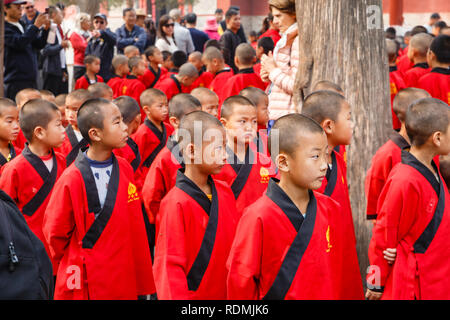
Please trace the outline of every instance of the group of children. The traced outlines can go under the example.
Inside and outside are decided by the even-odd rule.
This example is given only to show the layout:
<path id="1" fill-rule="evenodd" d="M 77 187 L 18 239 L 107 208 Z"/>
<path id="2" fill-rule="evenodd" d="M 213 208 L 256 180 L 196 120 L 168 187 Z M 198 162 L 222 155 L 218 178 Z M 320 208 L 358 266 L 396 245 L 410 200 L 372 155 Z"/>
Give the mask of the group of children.
<path id="1" fill-rule="evenodd" d="M 16 101 L 0 98 L 0 186 L 17 204 L 33 232 L 41 239 L 52 261 L 55 279 L 54 299 L 136 299 L 151 296 L 160 299 L 364 299 L 363 285 L 356 250 L 356 240 L 347 183 L 345 146 L 350 144 L 354 128 L 350 105 L 339 85 L 326 81 L 318 82 L 303 102 L 302 113 L 280 117 L 268 132 L 267 86 L 255 71 L 258 56 L 273 50 L 273 42 L 263 38 L 258 42 L 258 55 L 249 43 L 236 48 L 235 63 L 239 70 L 236 75 L 225 63 L 221 51 L 212 44 L 203 54 L 193 53 L 189 57 L 173 54 L 173 69 L 162 68 L 163 54 L 155 47 L 149 47 L 141 58 L 131 47 L 113 59 L 114 76 L 106 85 L 98 75 L 99 58 L 86 57 L 86 75 L 77 82 L 77 89 L 67 95 L 45 99 L 39 91 L 26 89 L 18 93 Z M 450 227 L 447 187 L 439 173 L 439 156 L 450 153 L 450 115 L 447 103 L 434 99 L 424 90 L 409 88 L 399 92 L 393 101 L 393 111 L 400 123 L 399 130 L 376 154 L 367 176 L 368 219 L 377 219 L 368 255 L 379 276 L 368 275 L 366 298 L 373 299 L 386 298 L 423 299 L 448 299 L 446 275 L 450 253 L 444 239 Z M 433 68 L 448 69 L 449 38 L 438 38 L 432 41 L 428 56 Z M 412 58 L 419 55 L 412 38 Z"/>

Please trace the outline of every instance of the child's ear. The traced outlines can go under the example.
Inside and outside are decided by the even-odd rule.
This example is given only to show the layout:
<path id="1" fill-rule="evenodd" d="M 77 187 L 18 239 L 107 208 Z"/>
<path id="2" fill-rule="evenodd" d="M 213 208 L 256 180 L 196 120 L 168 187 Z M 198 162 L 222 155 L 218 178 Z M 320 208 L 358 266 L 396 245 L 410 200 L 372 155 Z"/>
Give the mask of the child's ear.
<path id="1" fill-rule="evenodd" d="M 331 135 L 333 133 L 334 127 L 334 121 L 333 121 L 330 119 L 325 119 L 321 124 L 322 127 L 327 135 Z"/>
<path id="2" fill-rule="evenodd" d="M 179 121 L 180 123 L 179 119 L 175 118 L 177 117 L 171 116 L 173 117 L 169 117 L 169 122 L 175 130 L 178 129 L 179 125 Z"/>
<path id="3" fill-rule="evenodd" d="M 275 163 L 279 170 L 286 173 L 289 172 L 289 166 L 288 159 L 286 155 L 282 153 L 281 153 L 276 157 L 275 162 L 277 163 Z"/>
<path id="4" fill-rule="evenodd" d="M 441 146 L 442 140 L 442 132 L 438 131 L 436 133 L 435 131 L 431 137 L 431 139 L 434 145 L 439 148 Z"/>
<path id="5" fill-rule="evenodd" d="M 40 140 L 44 139 L 46 132 L 46 131 L 43 127 L 39 126 L 35 127 L 35 128 L 33 132 L 35 137 Z"/>
<path id="6" fill-rule="evenodd" d="M 219 120 L 222 124 L 225 129 L 227 125 L 227 119 L 221 117 Z"/>
<path id="7" fill-rule="evenodd" d="M 88 132 L 89 137 L 92 142 L 96 142 L 101 141 L 101 133 L 99 129 L 95 128 L 91 128 Z"/>
<path id="8" fill-rule="evenodd" d="M 149 111 L 150 106 L 145 105 L 143 106 L 142 107 L 142 108 L 146 115 L 149 115 L 147 114 L 151 111 Z"/>
<path id="9" fill-rule="evenodd" d="M 195 150 L 195 146 L 193 143 L 189 143 L 184 150 L 185 160 L 187 160 L 188 163 L 194 163 L 195 161 L 196 154 Z"/>
<path id="10" fill-rule="evenodd" d="M 237 67 L 239 67 L 240 63 L 239 60 L 240 59 L 236 56 L 235 55 L 234 62 Z"/>

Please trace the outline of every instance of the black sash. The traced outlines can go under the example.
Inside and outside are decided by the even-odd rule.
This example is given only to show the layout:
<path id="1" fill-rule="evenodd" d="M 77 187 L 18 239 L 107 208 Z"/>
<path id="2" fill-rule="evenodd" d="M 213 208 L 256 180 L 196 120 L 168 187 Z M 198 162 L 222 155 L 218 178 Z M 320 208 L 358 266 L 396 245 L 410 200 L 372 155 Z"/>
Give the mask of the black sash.
<path id="1" fill-rule="evenodd" d="M 398 70 L 397 67 L 398 66 L 390 66 L 389 68 L 389 72 L 393 72 Z"/>
<path id="2" fill-rule="evenodd" d="M 181 153 L 178 142 L 176 141 L 175 141 L 172 137 L 168 139 L 167 143 L 167 147 L 178 162 L 182 167 L 183 168 L 185 168 L 185 165 L 184 160 Z"/>
<path id="3" fill-rule="evenodd" d="M 28 216 L 32 216 L 39 208 L 46 199 L 52 190 L 55 184 L 57 176 L 57 172 L 58 168 L 55 154 L 52 149 L 53 166 L 51 172 L 49 172 L 43 161 L 37 156 L 31 152 L 27 145 L 22 153 L 25 159 L 29 162 L 39 175 L 43 181 L 43 183 L 41 187 L 31 200 L 27 204 L 22 207 L 22 213 Z"/>
<path id="4" fill-rule="evenodd" d="M 182 91 L 182 87 L 180 83 L 177 78 L 176 78 L 174 74 L 173 73 L 170 77 L 175 83 L 179 91 L 180 94 Z"/>
<path id="5" fill-rule="evenodd" d="M 391 140 L 402 150 L 409 148 L 410 148 L 410 144 L 406 141 L 404 137 L 402 137 L 399 133 L 395 132 L 393 132 L 390 137 L 390 141 Z"/>
<path id="6" fill-rule="evenodd" d="M 207 178 L 212 190 L 212 199 L 210 202 L 204 192 L 199 189 L 196 185 L 179 170 L 177 173 L 176 187 L 177 187 L 185 192 L 198 203 L 209 216 L 208 222 L 199 251 L 193 264 L 187 276 L 188 289 L 195 292 L 199 287 L 210 261 L 215 242 L 215 238 L 218 224 L 219 209 L 219 205 L 217 191 L 214 183 L 211 177 Z"/>
<path id="7" fill-rule="evenodd" d="M 135 173 L 138 168 L 140 164 L 141 160 L 141 158 L 138 146 L 134 140 L 130 137 L 129 137 L 127 141 L 128 146 L 130 147 L 133 152 L 135 156 L 135 158 L 131 163 L 131 165 Z"/>
<path id="8" fill-rule="evenodd" d="M 237 199 L 245 186 L 248 180 L 250 174 L 254 166 L 252 165 L 254 157 L 253 153 L 250 148 L 247 148 L 244 163 L 240 162 L 234 152 L 227 147 L 228 158 L 227 160 L 229 164 L 234 170 L 237 175 L 231 186 L 235 199 Z"/>
<path id="9" fill-rule="evenodd" d="M 165 126 L 162 122 L 162 126 L 163 130 L 162 133 L 150 120 L 146 119 L 145 119 L 144 123 L 155 135 L 160 141 L 158 145 L 153 151 L 146 159 L 143 163 L 142 165 L 148 168 L 149 168 L 156 157 L 166 144 L 166 141 L 167 135 Z"/>
<path id="10" fill-rule="evenodd" d="M 78 154 L 81 149 L 87 147 L 88 145 L 87 141 L 83 138 L 79 141 L 78 140 L 71 125 L 69 125 L 66 130 L 67 135 L 70 143 L 72 147 L 72 149 L 66 157 L 66 165 L 67 167 L 74 162 Z"/>
<path id="11" fill-rule="evenodd" d="M 433 240 L 442 220 L 445 208 L 445 190 L 441 177 L 439 183 L 434 174 L 424 165 L 419 161 L 410 153 L 406 151 L 402 151 L 402 163 L 411 166 L 420 172 L 431 185 L 438 196 L 438 201 L 433 217 L 421 235 L 414 244 L 414 252 L 424 254 Z M 433 160 L 432 165 L 436 172 L 438 172 L 437 167 Z"/>
<path id="12" fill-rule="evenodd" d="M 10 143 L 8 147 L 9 147 L 10 153 L 10 160 L 14 159 L 16 156 L 16 154 L 14 146 Z M 4 155 L 0 153 L 0 166 L 2 166 L 9 162 L 8 161 L 8 160 L 3 156 Z"/>
<path id="13" fill-rule="evenodd" d="M 291 222 L 297 233 L 297 234 L 288 250 L 276 277 L 272 285 L 262 300 L 283 300 L 290 288 L 298 270 L 303 256 L 308 246 L 312 236 L 316 219 L 317 205 L 315 197 L 311 189 L 309 192 L 310 200 L 308 204 L 305 219 L 302 214 L 289 197 L 276 183 L 277 180 L 272 178 L 269 183 L 266 195 L 284 212 Z"/>
<path id="14" fill-rule="evenodd" d="M 149 88 L 153 88 L 154 86 L 158 81 L 160 77 L 161 73 L 161 68 L 158 68 L 158 72 L 155 72 L 152 67 L 149 67 L 149 70 L 153 73 L 154 77 L 155 77 L 153 82 L 150 84 Z"/>
<path id="15" fill-rule="evenodd" d="M 75 161 L 75 165 L 80 171 L 84 181 L 89 213 L 94 213 L 97 217 L 86 233 L 82 240 L 82 247 L 85 248 L 92 249 L 104 230 L 113 212 L 118 191 L 120 175 L 120 169 L 116 157 L 112 154 L 113 166 L 106 196 L 105 202 L 103 208 L 101 208 L 98 192 L 93 174 L 88 160 L 82 152 L 80 151 Z"/>
<path id="16" fill-rule="evenodd" d="M 338 172 L 338 168 L 336 158 L 336 156 L 334 152 L 331 153 L 332 163 L 332 167 L 331 171 L 328 166 L 326 175 L 327 181 L 327 185 L 324 191 L 324 194 L 330 197 L 333 193 L 336 185 Z"/>
<path id="17" fill-rule="evenodd" d="M 89 78 L 86 73 L 84 76 L 87 81 L 88 85 L 91 85 L 91 83 Z M 98 81 L 98 79 L 96 75 L 95 77 L 95 83 L 99 82 Z"/>

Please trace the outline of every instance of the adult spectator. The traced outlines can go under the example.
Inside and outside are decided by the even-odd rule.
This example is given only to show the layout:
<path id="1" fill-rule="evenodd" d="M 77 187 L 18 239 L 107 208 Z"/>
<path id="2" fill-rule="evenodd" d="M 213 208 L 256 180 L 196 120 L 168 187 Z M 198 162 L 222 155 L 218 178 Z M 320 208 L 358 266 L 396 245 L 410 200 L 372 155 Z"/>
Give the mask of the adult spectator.
<path id="1" fill-rule="evenodd" d="M 219 8 L 218 7 L 215 11 L 215 20 L 218 25 L 221 21 L 223 21 L 224 16 L 224 12 L 223 9 Z"/>
<path id="2" fill-rule="evenodd" d="M 215 17 L 211 17 L 206 20 L 206 24 L 204 30 L 204 31 L 208 36 L 211 39 L 216 40 L 220 40 L 220 35 L 218 32 L 218 25 Z"/>
<path id="3" fill-rule="evenodd" d="M 49 6 L 49 17 L 53 22 L 50 28 L 49 34 L 47 39 L 47 43 L 41 52 L 44 60 L 43 65 L 44 84 L 43 89 L 51 91 L 56 96 L 60 94 L 68 93 L 68 77 L 65 51 L 69 46 L 70 43 L 63 31 L 61 25 L 63 18 L 62 12 L 57 6 Z"/>
<path id="4" fill-rule="evenodd" d="M 136 25 L 144 29 L 145 29 L 145 20 L 147 16 L 147 15 L 144 9 L 140 8 L 136 10 Z"/>
<path id="5" fill-rule="evenodd" d="M 34 24 L 35 21 L 37 17 L 40 13 L 36 10 L 34 5 L 34 1 L 26 1 L 26 3 L 24 5 L 25 12 L 22 16 L 20 20 L 25 23 L 25 24 L 27 27 L 32 24 Z"/>
<path id="6" fill-rule="evenodd" d="M 209 39 L 208 35 L 204 32 L 197 29 L 196 28 L 197 17 L 195 13 L 188 13 L 185 17 L 186 22 L 186 26 L 190 33 L 192 38 L 195 50 L 199 52 L 203 52 L 204 48 L 204 45 Z"/>
<path id="7" fill-rule="evenodd" d="M 222 20 L 219 25 L 219 34 L 221 34 L 221 35 L 226 31 L 227 27 L 226 16 L 227 14 L 225 14 L 225 20 Z M 241 40 L 243 43 L 247 42 L 246 36 L 242 24 L 237 32 L 237 33 L 241 39 Z M 226 12 L 233 10 L 237 12 L 240 16 L 240 10 L 239 6 L 230 6 L 229 10 Z"/>
<path id="8" fill-rule="evenodd" d="M 39 14 L 34 23 L 27 27 L 20 20 L 22 15 L 21 6 L 25 1 L 4 0 L 5 19 L 4 32 L 4 73 L 5 97 L 14 100 L 17 93 L 21 90 L 27 88 L 37 88 L 36 80 L 38 69 L 37 57 L 34 51 L 41 49 L 45 46 L 50 22 L 47 14 Z"/>
<path id="9" fill-rule="evenodd" d="M 116 30 L 117 42 L 117 48 L 119 54 L 123 54 L 123 49 L 128 46 L 133 45 L 140 49 L 140 53 L 144 53 L 146 42 L 146 34 L 144 29 L 136 25 L 136 11 L 132 8 L 127 8 L 123 10 L 123 19 L 125 23 L 119 28 Z"/>
<path id="10" fill-rule="evenodd" d="M 223 34 L 220 39 L 220 43 L 223 51 L 225 62 L 227 64 L 232 68 L 235 73 L 237 73 L 238 69 L 235 64 L 234 59 L 235 55 L 235 51 L 237 47 L 240 43 L 244 43 L 241 38 L 237 33 L 241 25 L 239 12 L 232 10 L 228 10 L 226 14 L 225 19 L 227 24 L 227 28 Z"/>
<path id="11" fill-rule="evenodd" d="M 440 35 L 442 30 L 448 27 L 445 21 L 439 21 L 435 23 L 432 29 L 432 34 L 436 37 Z"/>
<path id="12" fill-rule="evenodd" d="M 99 75 L 103 78 L 105 82 L 108 82 L 113 76 L 111 69 L 113 57 L 114 57 L 114 48 L 117 41 L 117 37 L 115 33 L 111 31 L 108 27 L 108 23 L 107 18 L 104 14 L 99 13 L 94 16 L 93 25 L 94 23 L 94 29 L 92 33 L 92 36 L 85 51 L 85 55 L 94 55 L 100 58 L 101 60 Z"/>
<path id="13" fill-rule="evenodd" d="M 145 20 L 146 41 L 146 45 L 145 47 L 147 48 L 151 46 L 154 46 L 156 41 L 157 33 L 156 27 L 154 22 L 150 15 Z"/>
<path id="14" fill-rule="evenodd" d="M 74 52 L 74 82 L 85 74 L 86 70 L 84 62 L 85 52 L 89 41 L 91 37 L 90 29 L 91 27 L 91 20 L 90 15 L 85 13 L 81 13 L 77 16 L 76 23 L 76 29 L 72 33 L 69 39 L 73 48 Z"/>
<path id="15" fill-rule="evenodd" d="M 259 38 L 260 39 L 264 37 L 270 37 L 273 41 L 275 46 L 281 37 L 279 33 L 279 29 L 273 22 L 273 16 L 271 12 L 270 12 L 266 18 L 268 27 L 268 29 L 263 32 Z"/>
<path id="16" fill-rule="evenodd" d="M 294 104 L 292 99 L 295 80 L 299 63 L 299 41 L 295 5 L 295 0 L 269 0 L 269 7 L 274 17 L 274 23 L 279 29 L 282 35 L 274 49 L 273 56 L 270 52 L 269 55 L 263 55 L 261 59 L 261 76 L 263 80 L 271 82 L 269 93 L 269 126 L 271 126 L 275 120 L 284 115 L 297 112 L 297 108 Z"/>
<path id="17" fill-rule="evenodd" d="M 174 22 L 172 18 L 168 15 L 162 15 L 159 21 L 157 39 L 155 45 L 161 52 L 166 51 L 172 53 L 179 50 L 177 45 L 173 37 L 174 33 Z"/>
<path id="18" fill-rule="evenodd" d="M 173 9 L 169 11 L 169 16 L 173 19 L 174 23 L 174 39 L 178 49 L 184 51 L 188 55 L 195 50 L 191 35 L 189 31 L 186 27 L 181 26 L 181 13 L 179 9 Z"/>
<path id="19" fill-rule="evenodd" d="M 426 28 L 428 33 L 432 33 L 432 29 L 435 24 L 439 21 L 441 20 L 441 15 L 440 17 L 439 13 L 433 13 L 430 17 L 428 24 L 429 25 L 425 25 L 425 29 Z"/>

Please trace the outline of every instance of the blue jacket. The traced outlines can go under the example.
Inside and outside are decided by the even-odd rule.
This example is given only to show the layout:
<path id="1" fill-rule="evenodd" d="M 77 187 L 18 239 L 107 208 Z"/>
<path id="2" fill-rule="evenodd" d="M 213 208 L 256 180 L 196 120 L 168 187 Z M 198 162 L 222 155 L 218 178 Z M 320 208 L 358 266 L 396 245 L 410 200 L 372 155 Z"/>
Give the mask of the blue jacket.
<path id="1" fill-rule="evenodd" d="M 209 40 L 209 36 L 206 33 L 195 28 L 188 28 L 189 31 L 191 35 L 195 49 L 195 51 L 203 52 L 204 50 L 204 44 Z"/>
<path id="2" fill-rule="evenodd" d="M 139 48 L 141 54 L 143 53 L 146 45 L 147 37 L 145 30 L 139 26 L 135 25 L 132 31 L 130 32 L 126 29 L 125 24 L 116 30 L 117 40 L 117 48 L 119 54 L 123 54 L 124 48 L 130 45 L 133 45 Z M 138 41 L 135 41 L 135 38 L 138 38 Z"/>
<path id="3" fill-rule="evenodd" d="M 48 30 L 39 30 L 35 25 L 30 25 L 27 27 L 20 21 L 25 31 L 22 35 L 21 30 L 12 24 L 5 21 L 4 30 L 4 82 L 7 83 L 19 81 L 35 81 L 37 76 L 38 64 L 35 50 L 42 49 L 45 45 L 48 34 Z"/>
<path id="4" fill-rule="evenodd" d="M 54 43 L 47 43 L 43 49 L 41 50 L 41 54 L 43 58 L 43 70 L 44 74 L 48 74 L 56 76 L 63 76 L 63 70 L 61 66 L 60 52 L 63 48 L 59 41 L 56 35 Z"/>
<path id="5" fill-rule="evenodd" d="M 94 55 L 100 58 L 101 62 L 99 74 L 104 80 L 106 82 L 114 75 L 111 69 L 112 61 L 114 54 L 114 48 L 116 44 L 117 40 L 117 36 L 108 27 L 108 29 L 100 31 L 101 35 L 99 38 L 91 38 L 86 49 L 85 55 Z"/>

